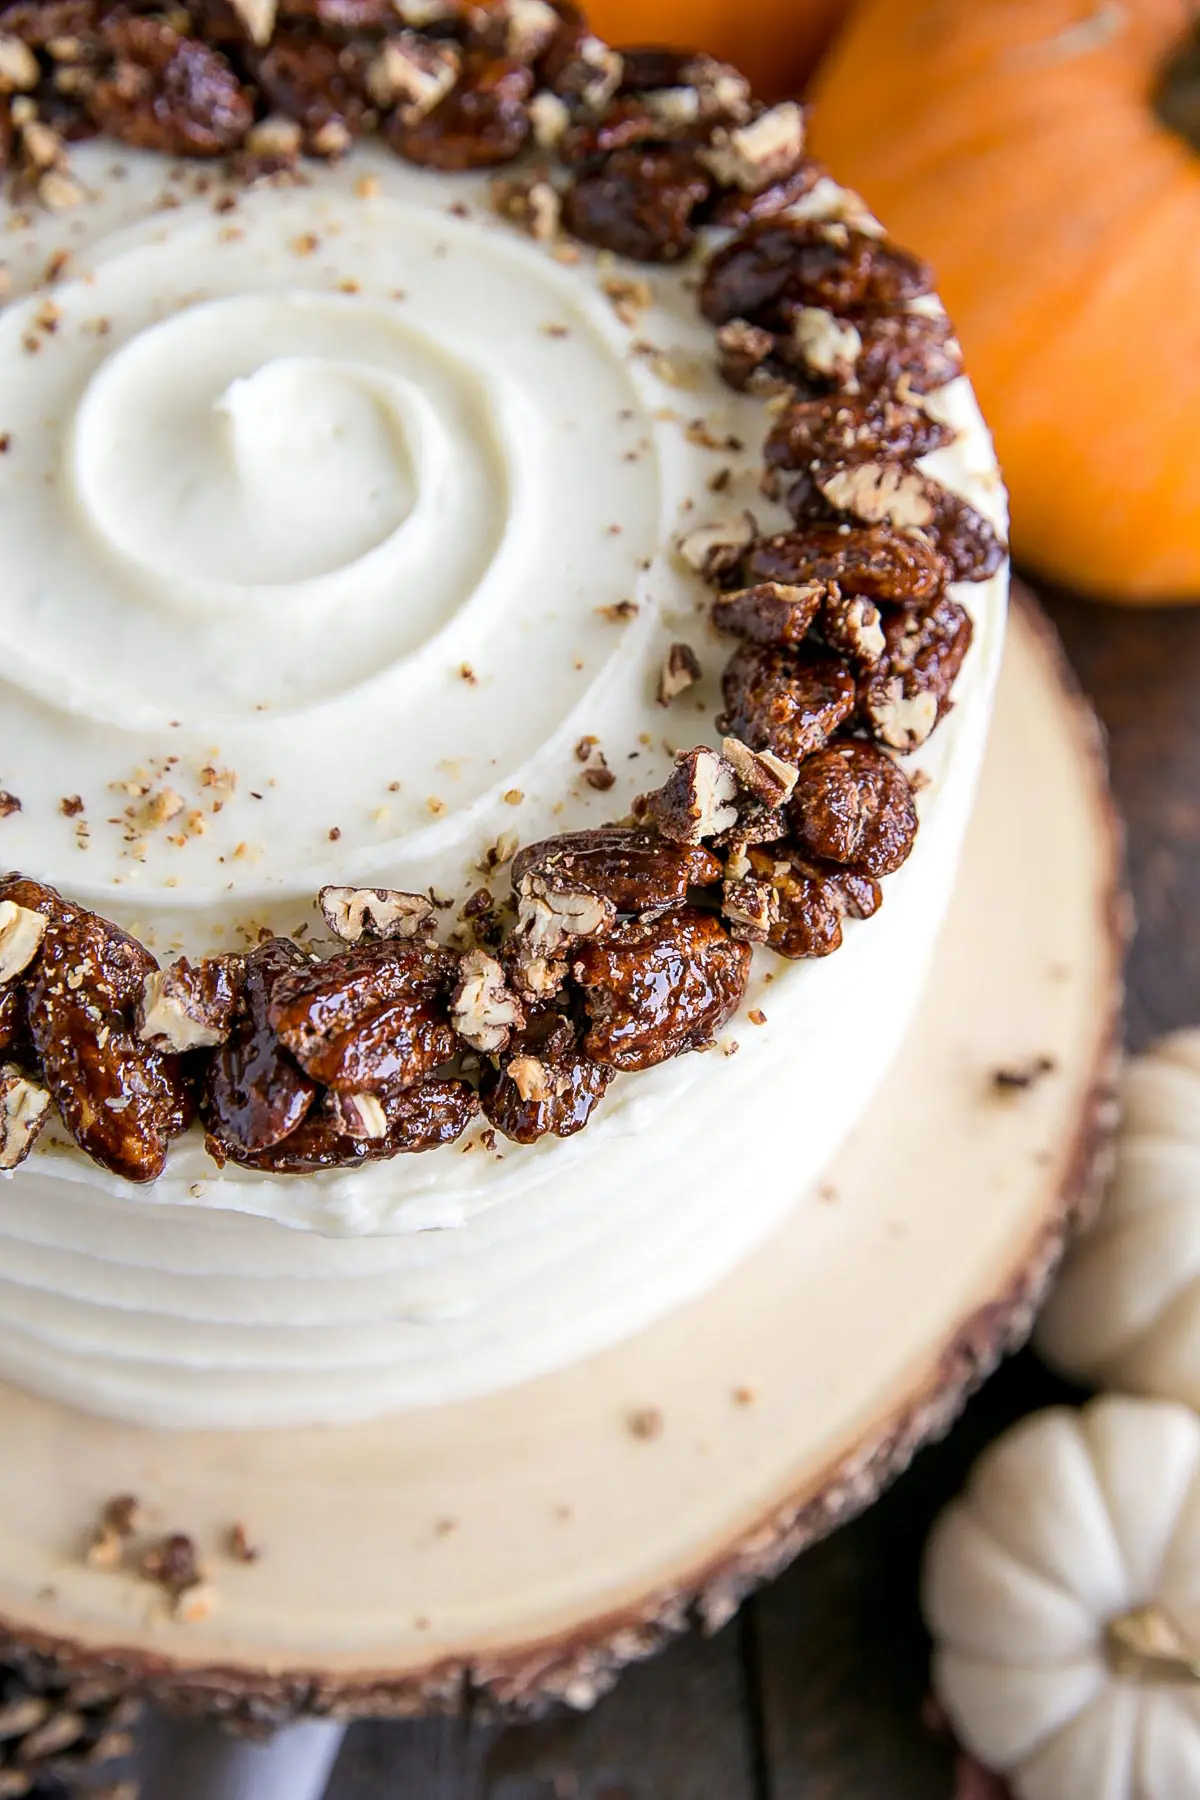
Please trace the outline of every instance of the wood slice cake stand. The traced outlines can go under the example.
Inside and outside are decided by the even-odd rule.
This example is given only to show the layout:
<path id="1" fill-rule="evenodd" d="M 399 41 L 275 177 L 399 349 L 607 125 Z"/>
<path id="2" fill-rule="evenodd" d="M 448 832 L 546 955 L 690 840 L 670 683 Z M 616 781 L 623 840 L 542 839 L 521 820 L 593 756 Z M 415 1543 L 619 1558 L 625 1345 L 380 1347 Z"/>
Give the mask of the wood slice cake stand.
<path id="1" fill-rule="evenodd" d="M 586 1363 L 487 1399 L 337 1430 L 171 1435 L 120 1427 L 0 1386 L 0 1631 L 84 1665 L 118 1665 L 174 1704 L 264 1720 L 315 1712 L 394 1714 L 483 1703 L 532 1710 L 558 1697 L 586 1705 L 618 1670 L 694 1620 L 720 1624 L 749 1588 L 871 1500 L 1027 1328 L 1071 1223 L 1094 1199 L 1111 1121 L 1124 925 L 1119 846 L 1096 725 L 1063 667 L 1050 629 L 1027 601 L 1015 613 L 994 734 L 961 880 L 920 1017 L 878 1103 L 816 1193 L 804 1196 L 783 1228 L 708 1295 L 631 1341 Z M 128 1490 L 140 1496 L 147 1530 L 189 1532 L 208 1564 L 216 1599 L 209 1617 L 189 1624 L 167 1616 L 160 1594 L 134 1575 L 86 1567 L 80 1546 L 106 1498 Z M 240 1565 L 219 1550 L 232 1520 L 243 1520 L 262 1556 Z M 1000 1068 L 1035 1075 L 1026 1085 L 997 1086 Z"/>

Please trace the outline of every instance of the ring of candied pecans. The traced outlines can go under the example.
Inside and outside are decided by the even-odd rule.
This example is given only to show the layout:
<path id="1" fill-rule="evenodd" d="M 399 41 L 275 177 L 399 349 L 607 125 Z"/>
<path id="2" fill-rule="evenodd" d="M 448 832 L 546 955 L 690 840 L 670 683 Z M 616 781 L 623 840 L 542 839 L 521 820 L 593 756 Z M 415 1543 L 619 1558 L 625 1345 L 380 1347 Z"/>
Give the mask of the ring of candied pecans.
<path id="1" fill-rule="evenodd" d="M 972 618 L 948 584 L 986 580 L 1006 554 L 990 524 L 918 465 L 957 436 L 922 400 L 961 374 L 960 354 L 924 263 L 890 242 L 848 196 L 843 216 L 796 216 L 822 172 L 805 154 L 803 109 L 760 104 L 739 72 L 709 57 L 665 49 L 613 50 L 567 0 L 192 0 L 162 8 L 87 0 L 16 1 L 0 14 L 0 161 L 50 206 L 73 203 L 66 143 L 97 130 L 166 155 L 231 156 L 238 175 L 279 177 L 305 154 L 338 157 L 369 131 L 416 165 L 449 172 L 510 163 L 531 143 L 558 167 L 496 199 L 537 238 L 565 230 L 604 251 L 652 263 L 683 259 L 707 228 L 720 234 L 697 288 L 722 375 L 736 390 L 780 397 L 765 445 L 764 490 L 791 511 L 796 529 L 763 537 L 750 513 L 690 531 L 679 555 L 713 591 L 711 623 L 739 641 L 723 673 L 722 745 L 682 751 L 667 782 L 635 803 L 634 818 L 528 845 L 511 861 L 512 906 L 479 888 L 462 909 L 459 947 L 437 942 L 434 897 L 381 888 L 325 887 L 317 900 L 338 950 L 322 958 L 288 938 L 168 969 L 117 926 L 21 874 L 0 878 L 0 1172 L 18 1167 L 55 1111 L 79 1148 L 131 1183 L 156 1180 L 174 1139 L 199 1118 L 213 1159 L 280 1176 L 341 1168 L 452 1143 L 479 1117 L 521 1146 L 582 1131 L 614 1078 L 713 1044 L 743 999 L 756 944 L 789 958 L 825 956 L 841 945 L 845 917 L 869 919 L 918 834 L 913 789 L 900 761 L 938 726 L 971 641 Z M 701 676 L 694 650 L 674 644 L 658 681 L 664 706 Z"/>

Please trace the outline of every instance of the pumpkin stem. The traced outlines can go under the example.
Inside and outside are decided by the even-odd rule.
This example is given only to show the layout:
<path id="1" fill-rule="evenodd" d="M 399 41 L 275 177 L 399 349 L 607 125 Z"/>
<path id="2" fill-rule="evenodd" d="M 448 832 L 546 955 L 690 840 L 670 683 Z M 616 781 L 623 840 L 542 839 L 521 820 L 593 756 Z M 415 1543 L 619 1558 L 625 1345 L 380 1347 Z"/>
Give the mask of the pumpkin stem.
<path id="1" fill-rule="evenodd" d="M 1167 128 L 1183 138 L 1190 148 L 1200 153 L 1200 23 L 1196 23 L 1162 69 L 1153 98 L 1154 109 L 1159 119 Z"/>
<path id="2" fill-rule="evenodd" d="M 1105 1634 L 1105 1652 L 1110 1669 L 1118 1676 L 1158 1683 L 1200 1684 L 1200 1648 L 1188 1638 L 1166 1609 L 1152 1603 L 1109 1621 Z"/>

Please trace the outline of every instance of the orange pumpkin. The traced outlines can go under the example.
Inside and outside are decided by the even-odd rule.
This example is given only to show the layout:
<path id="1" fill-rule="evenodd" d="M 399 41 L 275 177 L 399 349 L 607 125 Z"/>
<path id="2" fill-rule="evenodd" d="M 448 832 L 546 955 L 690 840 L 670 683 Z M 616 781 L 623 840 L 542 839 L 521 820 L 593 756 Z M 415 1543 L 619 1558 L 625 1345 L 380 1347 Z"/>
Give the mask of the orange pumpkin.
<path id="1" fill-rule="evenodd" d="M 807 78 L 850 0 L 595 0 L 585 8 L 597 32 L 614 44 L 657 42 L 693 46 L 737 64 L 767 98 L 796 91 Z"/>
<path id="2" fill-rule="evenodd" d="M 1194 6 L 1180 0 L 864 0 L 817 79 L 811 136 L 814 152 L 867 198 L 897 237 L 932 259 L 998 446 L 1012 492 L 1014 548 L 1030 566 L 1086 591 L 1131 603 L 1200 599 L 1200 445 L 1197 440 L 1200 337 L 1200 31 Z"/>

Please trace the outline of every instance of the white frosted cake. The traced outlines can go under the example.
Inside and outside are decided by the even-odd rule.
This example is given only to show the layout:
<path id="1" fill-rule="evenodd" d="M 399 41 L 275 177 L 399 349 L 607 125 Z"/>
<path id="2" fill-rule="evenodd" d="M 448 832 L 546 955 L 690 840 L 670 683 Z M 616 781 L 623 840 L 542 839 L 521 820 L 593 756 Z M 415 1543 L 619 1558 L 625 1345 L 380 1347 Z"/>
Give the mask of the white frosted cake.
<path id="1" fill-rule="evenodd" d="M 1004 499 L 989 440 L 927 278 L 853 198 L 803 160 L 798 108 L 756 108 L 730 72 L 678 57 L 667 71 L 575 42 L 588 82 L 550 40 L 568 21 L 534 0 L 467 14 L 388 5 L 193 8 L 248 99 L 215 148 L 242 153 L 241 168 L 173 161 L 113 103 L 136 71 L 171 94 L 172 63 L 102 39 L 81 59 L 16 28 L 45 88 L 67 63 L 87 78 L 59 86 L 113 133 L 51 154 L 17 107 L 18 188 L 4 242 L 11 296 L 0 318 L 1 867 L 0 1014 L 6 1045 L 0 1219 L 0 1376 L 61 1401 L 149 1426 L 215 1428 L 343 1422 L 522 1382 L 629 1335 L 716 1281 L 814 1188 L 904 1039 L 951 891 L 984 743 L 1005 622 Z M 511 167 L 452 172 L 433 127 L 506 53 L 518 118 Z M 361 76 L 358 107 L 287 118 L 264 61 L 293 33 Z M 295 149 L 336 151 L 381 119 L 387 143 L 292 167 Z M 551 842 L 613 825 L 623 837 Z M 101 920 L 146 945 L 161 972 Z"/>

